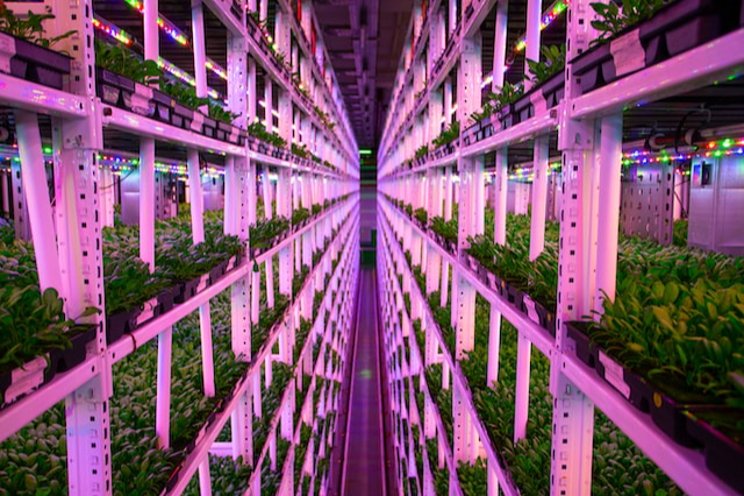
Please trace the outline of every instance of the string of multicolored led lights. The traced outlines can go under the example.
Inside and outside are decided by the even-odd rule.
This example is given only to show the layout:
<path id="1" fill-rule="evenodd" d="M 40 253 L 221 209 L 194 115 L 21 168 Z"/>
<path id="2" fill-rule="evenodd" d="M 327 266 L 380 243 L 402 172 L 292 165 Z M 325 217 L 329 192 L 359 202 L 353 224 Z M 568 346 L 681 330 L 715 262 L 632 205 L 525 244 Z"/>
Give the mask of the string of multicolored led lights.
<path id="1" fill-rule="evenodd" d="M 133 38 L 124 31 L 114 26 L 103 21 L 99 17 L 94 17 L 92 22 L 94 27 L 102 31 L 112 38 L 127 46 L 131 46 L 134 42 Z"/>
<path id="2" fill-rule="evenodd" d="M 98 17 L 94 17 L 94 27 L 127 46 L 132 46 L 134 43 L 134 38 L 125 31 L 121 29 L 109 22 Z M 192 86 L 196 85 L 195 78 L 188 73 L 161 57 L 159 57 L 157 61 L 158 66 L 166 71 L 178 79 Z M 221 100 L 220 94 L 212 88 L 208 88 L 208 95 L 215 100 Z M 224 72 L 224 69 L 218 66 L 216 68 L 212 66 L 213 72 L 220 71 Z M 207 68 L 211 64 L 207 61 Z"/>
<path id="3" fill-rule="evenodd" d="M 665 150 L 657 152 L 641 149 L 631 151 L 623 153 L 623 158 L 622 162 L 623 166 L 685 161 L 700 157 L 717 158 L 725 156 L 740 155 L 744 155 L 744 138 L 725 138 L 718 140 L 712 140 L 699 147 L 695 150 L 688 153 L 683 153 L 671 154 Z"/>
<path id="4" fill-rule="evenodd" d="M 568 1 L 561 0 L 557 0 L 550 8 L 546 10 L 541 19 L 540 28 L 541 31 L 548 27 L 554 20 L 564 12 L 565 12 L 568 6 Z M 518 53 L 522 51 L 526 48 L 526 35 L 523 35 L 517 42 L 514 47 L 514 52 Z"/>
<path id="5" fill-rule="evenodd" d="M 171 22 L 159 14 L 157 19 L 157 23 L 160 29 L 170 36 L 172 39 L 181 45 L 186 46 L 190 45 L 188 37 Z M 124 0 L 126 4 L 138 11 L 142 15 L 144 15 L 144 4 L 137 0 Z"/>
<path id="6" fill-rule="evenodd" d="M 109 167 L 114 173 L 128 172 L 138 168 L 140 161 L 138 157 L 129 157 L 108 152 L 96 154 L 99 165 Z M 156 172 L 170 173 L 182 176 L 188 176 L 188 167 L 186 163 L 175 161 L 162 161 L 156 160 L 154 164 Z M 202 173 L 211 176 L 220 176 L 224 175 L 224 170 L 211 165 L 202 170 Z"/>
<path id="7" fill-rule="evenodd" d="M 157 21 L 158 27 L 172 39 L 181 46 L 188 47 L 191 43 L 188 35 L 181 30 L 172 22 L 163 16 L 159 14 Z M 227 71 L 213 60 L 207 57 L 206 67 L 223 80 L 227 80 Z M 144 4 L 138 0 L 124 0 L 126 4 L 136 10 L 142 15 L 144 15 Z"/>
<path id="8" fill-rule="evenodd" d="M 534 178 L 534 174 L 532 166 L 525 166 L 521 167 L 518 167 L 512 171 L 512 173 L 508 175 L 508 179 L 513 180 L 525 180 L 530 181 Z M 551 162 L 550 162 L 548 166 L 550 172 L 553 172 L 557 170 L 561 169 L 562 164 L 560 160 Z"/>
<path id="9" fill-rule="evenodd" d="M 108 167 L 116 173 L 128 172 L 138 168 L 140 161 L 137 156 L 118 153 L 110 151 L 105 151 L 96 155 L 97 161 L 100 166 Z M 178 161 L 161 160 L 155 160 L 155 170 L 159 172 L 176 174 L 182 176 L 188 176 L 188 168 L 186 163 Z M 9 146 L 5 145 L 0 145 L 0 160 L 6 160 L 16 163 L 20 163 L 17 143 Z M 220 176 L 224 175 L 224 169 L 213 165 L 208 165 L 201 173 L 213 176 Z M 46 145 L 42 147 L 42 151 L 45 163 L 49 164 L 53 164 L 53 147 Z"/>
<path id="10" fill-rule="evenodd" d="M 554 4 L 543 13 L 540 25 L 540 29 L 541 31 L 545 29 L 563 13 L 567 10 L 569 2 L 568 0 L 557 0 Z M 516 54 L 522 51 L 526 48 L 526 34 L 520 37 L 514 46 L 513 53 Z M 481 86 L 482 88 L 493 82 L 493 75 L 489 74 L 483 81 Z M 511 63 L 504 66 L 504 72 L 507 72 L 511 68 Z"/>

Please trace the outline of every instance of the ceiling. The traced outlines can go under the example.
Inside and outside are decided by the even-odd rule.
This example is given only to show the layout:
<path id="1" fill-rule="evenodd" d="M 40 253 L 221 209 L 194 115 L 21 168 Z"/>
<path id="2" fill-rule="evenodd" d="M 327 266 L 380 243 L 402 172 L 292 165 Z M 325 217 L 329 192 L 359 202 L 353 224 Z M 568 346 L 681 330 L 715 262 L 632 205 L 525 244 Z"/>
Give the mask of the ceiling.
<path id="1" fill-rule="evenodd" d="M 313 4 L 323 34 L 323 38 L 344 97 L 353 129 L 359 146 L 365 148 L 375 148 L 380 138 L 393 87 L 394 81 L 412 10 L 413 0 L 315 0 Z"/>

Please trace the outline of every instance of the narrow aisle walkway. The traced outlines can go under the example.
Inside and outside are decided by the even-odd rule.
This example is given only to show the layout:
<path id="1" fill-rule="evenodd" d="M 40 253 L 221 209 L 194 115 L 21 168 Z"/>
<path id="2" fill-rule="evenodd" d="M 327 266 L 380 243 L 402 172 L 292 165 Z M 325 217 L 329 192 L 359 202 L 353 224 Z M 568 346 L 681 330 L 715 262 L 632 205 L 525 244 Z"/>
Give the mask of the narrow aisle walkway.
<path id="1" fill-rule="evenodd" d="M 383 418 L 381 391 L 379 354 L 376 282 L 374 270 L 363 268 L 360 272 L 360 284 L 355 345 L 353 352 L 351 385 L 342 487 L 342 495 L 363 496 L 367 495 L 382 496 L 386 495 L 385 480 Z"/>

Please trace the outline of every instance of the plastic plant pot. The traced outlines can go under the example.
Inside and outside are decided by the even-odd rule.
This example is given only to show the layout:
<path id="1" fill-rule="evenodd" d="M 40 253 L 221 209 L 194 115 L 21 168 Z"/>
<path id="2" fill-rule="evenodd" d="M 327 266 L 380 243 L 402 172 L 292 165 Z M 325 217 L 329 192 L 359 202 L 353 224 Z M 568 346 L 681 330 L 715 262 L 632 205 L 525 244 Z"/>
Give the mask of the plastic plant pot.
<path id="1" fill-rule="evenodd" d="M 702 445 L 707 468 L 729 485 L 738 493 L 744 493 L 744 472 L 742 468 L 744 464 L 744 436 L 741 430 L 737 428 L 737 422 L 741 423 L 744 419 L 744 410 L 725 407 L 691 409 L 685 413 L 688 433 Z"/>
<path id="2" fill-rule="evenodd" d="M 209 286 L 209 272 L 184 283 L 183 286 L 183 292 L 174 298 L 175 303 L 183 303 L 202 291 Z"/>
<path id="3" fill-rule="evenodd" d="M 208 137 L 215 138 L 217 137 L 217 121 L 204 115 L 201 127 L 201 134 L 202 134 Z"/>
<path id="4" fill-rule="evenodd" d="M 497 294 L 502 295 L 503 281 L 495 274 L 489 271 L 487 275 L 488 284 L 489 288 L 496 292 Z"/>
<path id="5" fill-rule="evenodd" d="M 45 358 L 49 356 L 45 354 L 34 359 L 15 369 L 0 373 L 0 401 L 3 407 L 21 398 L 44 384 L 53 378 L 54 372 L 49 376 L 44 372 L 48 364 Z"/>
<path id="6" fill-rule="evenodd" d="M 6 51 L 0 52 L 10 57 L 10 61 L 7 73 L 15 77 L 56 89 L 63 90 L 64 76 L 69 74 L 71 69 L 71 58 L 62 54 L 27 41 L 4 33 L 0 33 L 0 40 L 4 46 L 13 46 L 13 51 Z"/>
<path id="7" fill-rule="evenodd" d="M 172 111 L 171 124 L 177 127 L 184 129 L 191 129 L 191 124 L 194 118 L 194 111 L 187 107 L 176 102 L 173 102 L 172 107 Z"/>
<path id="8" fill-rule="evenodd" d="M 695 393 L 690 391 L 688 386 L 680 383 L 673 378 L 661 377 L 655 377 L 653 386 L 652 399 L 650 406 L 652 420 L 661 430 L 679 444 L 689 447 L 699 447 L 699 442 L 688 432 L 685 411 L 700 406 L 714 406 L 715 401 L 711 401 L 710 397 Z"/>
<path id="9" fill-rule="evenodd" d="M 609 357 L 597 344 L 594 347 L 595 356 L 594 361 L 597 374 L 620 393 L 636 408 L 645 413 L 650 413 L 653 389 L 649 382 L 638 374 Z"/>
<path id="10" fill-rule="evenodd" d="M 175 286 L 171 287 L 164 290 L 159 293 L 156 298 L 157 298 L 159 306 L 159 316 L 169 311 L 173 308 L 174 304 L 174 300 L 176 295 L 181 293 L 182 290 L 179 284 Z"/>
<path id="11" fill-rule="evenodd" d="M 72 346 L 67 349 L 57 349 L 49 351 L 49 365 L 45 372 L 45 382 L 50 381 L 56 373 L 65 372 L 82 363 L 86 357 L 88 343 L 94 340 L 96 336 L 97 325 L 78 325 L 68 331 Z"/>
<path id="12" fill-rule="evenodd" d="M 209 275 L 210 284 L 214 284 L 223 277 L 225 273 L 225 269 L 227 265 L 227 261 L 222 261 L 210 270 Z"/>
<path id="13" fill-rule="evenodd" d="M 135 83 L 126 77 L 104 69 L 96 68 L 96 80 L 97 94 L 103 102 L 122 108 L 126 108 L 124 102 L 124 95 L 131 95 L 135 90 Z"/>
<path id="14" fill-rule="evenodd" d="M 155 104 L 155 118 L 163 122 L 170 123 L 172 122 L 172 105 L 173 101 L 170 96 L 156 89 L 153 89 L 153 100 Z"/>
<path id="15" fill-rule="evenodd" d="M 532 102 L 532 96 L 539 88 L 535 88 L 514 103 L 514 107 L 515 117 L 513 121 L 513 125 L 525 121 L 534 116 L 534 106 Z"/>
<path id="16" fill-rule="evenodd" d="M 586 93 L 609 83 L 616 79 L 615 67 L 611 52 L 609 43 L 605 43 L 592 49 L 588 50 L 572 60 L 571 61 L 573 75 L 579 77 L 579 83 L 582 94 Z"/>
<path id="17" fill-rule="evenodd" d="M 107 343 L 111 344 L 115 342 L 119 339 L 126 333 L 130 332 L 134 327 L 134 319 L 140 310 L 138 309 L 130 309 L 107 316 L 106 321 L 106 329 Z"/>
<path id="18" fill-rule="evenodd" d="M 645 48 L 646 54 L 645 63 L 649 66 L 712 40 L 739 26 L 735 15 L 740 8 L 734 1 L 728 0 L 721 1 L 709 0 L 681 0 L 665 7 L 655 14 L 653 18 L 639 25 L 639 37 Z"/>
<path id="19" fill-rule="evenodd" d="M 547 108 L 551 108 L 557 105 L 564 97 L 565 84 L 563 71 L 559 71 L 559 72 L 541 84 L 540 89 L 546 102 Z"/>
<path id="20" fill-rule="evenodd" d="M 589 330 L 592 326 L 594 322 L 586 321 L 572 321 L 566 323 L 566 328 L 567 336 L 574 341 L 576 357 L 582 362 L 591 368 L 595 368 L 596 351 L 595 346 L 589 336 Z"/>
<path id="21" fill-rule="evenodd" d="M 507 296 L 509 302 L 522 311 L 523 305 L 523 297 L 524 293 L 513 283 L 506 282 L 506 291 L 505 295 Z"/>

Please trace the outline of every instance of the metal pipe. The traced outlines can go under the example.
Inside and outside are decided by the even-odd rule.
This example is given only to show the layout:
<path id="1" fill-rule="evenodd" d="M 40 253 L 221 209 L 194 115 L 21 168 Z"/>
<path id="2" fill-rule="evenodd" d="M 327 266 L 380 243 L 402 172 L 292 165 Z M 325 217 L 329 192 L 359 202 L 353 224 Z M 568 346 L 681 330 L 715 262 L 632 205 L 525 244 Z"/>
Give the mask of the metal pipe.
<path id="1" fill-rule="evenodd" d="M 206 65 L 206 44 L 204 26 L 204 14 L 201 0 L 192 0 L 192 6 L 191 10 L 192 16 L 192 39 L 194 59 L 195 79 L 195 87 L 197 97 L 203 98 L 208 96 Z M 206 105 L 199 108 L 204 112 L 207 106 Z"/>
<path id="2" fill-rule="evenodd" d="M 155 192 L 154 187 L 155 171 L 154 166 L 155 158 L 155 143 L 153 138 L 140 138 L 140 152 L 139 175 L 140 187 L 139 196 L 140 258 L 149 265 L 150 271 L 154 271 L 155 265 L 154 234 L 154 196 Z"/>
<path id="3" fill-rule="evenodd" d="M 534 160 L 534 175 L 532 185 L 532 202 L 530 232 L 530 251 L 529 256 L 530 260 L 534 260 L 541 254 L 544 249 L 545 239 L 545 228 L 547 197 L 548 190 L 547 185 L 549 142 L 549 136 L 545 135 L 535 138 L 533 154 Z"/>
<path id="4" fill-rule="evenodd" d="M 18 148 L 22 169 L 21 177 L 23 192 L 25 196 L 36 260 L 40 289 L 53 288 L 62 293 L 62 282 L 59 261 L 58 249 L 55 237 L 55 229 L 53 215 L 46 178 L 47 177 L 37 116 L 35 113 L 19 110 L 15 110 L 16 129 L 18 144 Z"/>
<path id="5" fill-rule="evenodd" d="M 540 55 L 540 31 L 542 14 L 541 9 L 542 0 L 528 0 L 527 4 L 526 19 L 526 27 L 525 66 L 525 75 L 531 75 L 527 61 L 530 60 L 539 61 Z M 528 78 L 524 80 L 525 90 L 527 90 L 533 85 L 533 81 Z"/>
<path id="6" fill-rule="evenodd" d="M 622 130 L 622 114 L 618 113 L 601 119 L 599 196 L 603 205 L 598 210 L 597 256 L 596 261 L 596 290 L 594 306 L 595 310 L 602 311 L 603 291 L 610 300 L 614 300 L 617 262 L 618 231 L 621 188 Z"/>
<path id="7" fill-rule="evenodd" d="M 171 375 L 172 351 L 172 327 L 169 327 L 158 335 L 157 368 L 156 424 L 156 435 L 159 441 L 159 447 L 165 449 L 169 448 L 170 417 Z"/>
<path id="8" fill-rule="evenodd" d="M 508 0 L 499 0 L 496 7 L 495 29 L 494 42 L 494 53 L 492 83 L 492 92 L 499 92 L 504 82 L 504 77 L 506 69 L 506 59 L 508 20 Z"/>
<path id="9" fill-rule="evenodd" d="M 501 245 L 505 245 L 506 241 L 506 222 L 507 204 L 508 186 L 507 182 L 508 174 L 508 152 L 507 148 L 501 148 L 496 151 L 496 174 L 494 180 L 495 195 L 494 216 L 494 243 Z"/>
<path id="10" fill-rule="evenodd" d="M 514 441 L 515 443 L 526 436 L 529 405 L 530 360 L 531 352 L 531 342 L 520 332 L 518 336 L 515 400 Z"/>
<path id="11" fill-rule="evenodd" d="M 159 15 L 158 10 L 158 0 L 143 0 L 144 6 L 143 21 L 144 39 L 145 45 L 144 56 L 145 60 L 152 60 L 157 61 L 159 58 L 159 34 L 158 19 Z"/>

